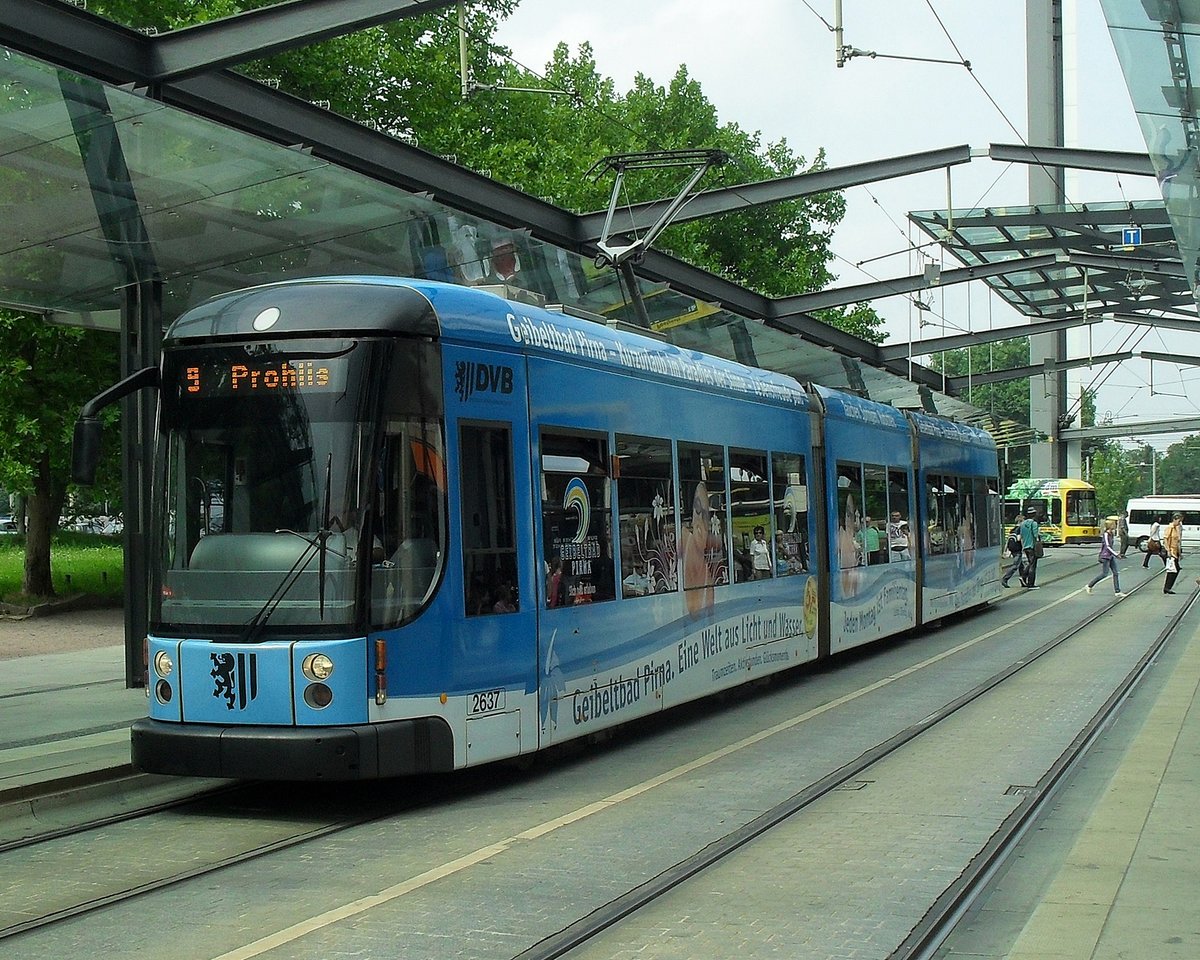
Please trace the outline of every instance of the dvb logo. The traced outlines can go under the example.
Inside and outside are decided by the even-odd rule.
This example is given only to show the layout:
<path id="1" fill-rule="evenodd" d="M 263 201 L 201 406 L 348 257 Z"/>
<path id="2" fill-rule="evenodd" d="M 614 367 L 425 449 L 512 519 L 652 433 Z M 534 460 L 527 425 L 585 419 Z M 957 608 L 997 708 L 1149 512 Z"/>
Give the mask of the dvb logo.
<path id="1" fill-rule="evenodd" d="M 477 393 L 508 394 L 513 393 L 513 370 L 510 366 L 485 364 L 459 360 L 456 365 L 455 376 L 455 389 L 460 400 L 465 401 Z"/>

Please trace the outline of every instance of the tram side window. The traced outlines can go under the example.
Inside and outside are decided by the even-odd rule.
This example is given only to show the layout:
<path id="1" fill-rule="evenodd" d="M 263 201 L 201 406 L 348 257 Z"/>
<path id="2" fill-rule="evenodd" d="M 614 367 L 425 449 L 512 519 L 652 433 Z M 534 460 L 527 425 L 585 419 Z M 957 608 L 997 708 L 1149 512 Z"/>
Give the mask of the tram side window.
<path id="1" fill-rule="evenodd" d="M 986 541 L 981 539 L 980 545 L 996 546 L 1005 542 L 1007 538 L 1007 532 L 1001 515 L 1002 503 L 998 478 L 993 476 L 986 479 L 986 515 L 983 521 L 986 534 Z"/>
<path id="2" fill-rule="evenodd" d="M 774 554 L 776 575 L 786 576 L 808 571 L 808 493 L 804 457 L 797 454 L 773 453 L 772 457 L 773 515 L 775 529 Z"/>
<path id="3" fill-rule="evenodd" d="M 771 521 L 766 452 L 729 449 L 730 510 L 733 536 L 736 582 L 769 578 L 772 574 L 773 560 L 771 544 L 774 540 Z M 763 547 L 755 547 L 760 531 Z M 761 550 L 763 558 L 756 562 L 755 555 Z"/>
<path id="4" fill-rule="evenodd" d="M 941 515 L 944 534 L 943 553 L 954 554 L 960 551 L 962 508 L 960 492 L 962 484 L 960 478 L 950 475 L 943 475 L 942 480 Z"/>
<path id="5" fill-rule="evenodd" d="M 619 524 L 622 597 L 631 597 L 674 592 L 678 589 L 675 495 L 670 442 L 665 440 L 617 435 L 616 454 L 620 469 L 616 484 Z M 555 570 L 551 569 L 546 604 L 555 607 Z"/>
<path id="6" fill-rule="evenodd" d="M 990 490 L 988 480 L 982 477 L 972 477 L 973 495 L 971 530 L 972 538 L 971 542 L 973 548 L 982 548 L 990 545 L 992 526 L 989 520 L 989 504 Z"/>
<path id="7" fill-rule="evenodd" d="M 680 552 L 682 559 L 682 580 L 688 612 L 697 613 L 713 604 L 712 587 L 729 583 L 729 563 L 726 521 L 726 483 L 724 451 L 720 446 L 680 442 L 678 446 L 678 471 L 681 497 L 682 525 Z"/>
<path id="8" fill-rule="evenodd" d="M 833 547 L 837 569 L 848 569 L 865 564 L 863 533 L 861 528 L 863 496 L 862 487 L 862 468 L 860 464 L 838 462 L 836 466 L 836 478 L 838 513 L 836 537 Z"/>
<path id="9" fill-rule="evenodd" d="M 863 473 L 864 485 L 864 506 L 862 522 L 862 541 L 864 558 L 868 565 L 876 565 L 888 562 L 888 549 L 886 528 L 888 520 L 887 479 L 887 471 L 884 466 L 869 464 L 865 464 Z"/>
<path id="10" fill-rule="evenodd" d="M 543 544 L 547 567 L 547 605 L 574 605 L 611 600 L 615 598 L 615 575 L 611 529 L 611 498 L 607 439 L 601 436 L 544 430 L 541 436 L 541 487 Z"/>
<path id="11" fill-rule="evenodd" d="M 927 527 L 925 531 L 925 546 L 927 555 L 940 555 L 947 552 L 946 522 L 944 508 L 945 493 L 943 479 L 940 474 L 930 474 L 927 479 L 926 498 Z"/>
<path id="12" fill-rule="evenodd" d="M 372 567 L 372 607 L 374 623 L 388 623 L 415 612 L 428 597 L 438 574 L 444 552 L 446 527 L 445 511 L 446 493 L 445 456 L 440 421 L 413 418 L 388 423 L 382 460 L 378 474 L 383 484 L 379 492 L 378 518 L 374 531 L 378 562 L 386 558 L 387 562 Z"/>
<path id="13" fill-rule="evenodd" d="M 510 429 L 505 425 L 463 425 L 460 432 L 462 525 L 466 611 L 468 616 L 513 612 L 520 608 L 520 596 L 516 559 L 512 446 Z"/>
<path id="14" fill-rule="evenodd" d="M 890 511 L 887 528 L 888 550 L 890 562 L 912 560 L 914 553 L 910 518 L 908 474 L 903 471 L 893 469 L 888 471 L 888 503 Z"/>

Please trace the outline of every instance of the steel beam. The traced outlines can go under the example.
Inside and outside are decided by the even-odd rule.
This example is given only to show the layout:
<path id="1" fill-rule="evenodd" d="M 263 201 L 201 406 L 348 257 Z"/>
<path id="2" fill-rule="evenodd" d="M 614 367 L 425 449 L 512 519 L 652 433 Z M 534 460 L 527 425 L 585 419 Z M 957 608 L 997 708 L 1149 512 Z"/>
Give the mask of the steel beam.
<path id="1" fill-rule="evenodd" d="M 1073 368 L 1100 365 L 1131 359 L 1136 355 L 1133 351 L 1055 361 L 1048 360 L 1043 364 L 1038 364 L 963 376 L 950 377 L 945 381 L 950 392 L 959 393 L 968 386 L 979 386 L 985 384 L 1030 378 L 1047 373 L 1057 373 Z"/>
<path id="2" fill-rule="evenodd" d="M 1194 318 L 1190 319 L 1165 317 L 1152 317 L 1139 314 L 1120 315 L 1112 314 L 1109 318 L 1121 323 L 1128 323 L 1182 330 L 1193 333 L 1200 332 L 1200 319 Z"/>
<path id="3" fill-rule="evenodd" d="M 1064 265 L 1066 261 L 1058 254 L 1046 254 L 1040 256 L 1012 259 L 994 263 L 943 271 L 937 284 L 932 284 L 923 274 L 781 298 L 776 301 L 778 315 L 783 316 L 793 312 L 811 313 L 817 310 L 841 306 L 974 280 L 1020 272 L 1027 272 Z"/>
<path id="4" fill-rule="evenodd" d="M 1145 359 L 1173 363 L 1186 366 L 1200 366 L 1200 357 L 1178 354 L 1169 354 L 1143 350 L 1138 352 L 1138 356 Z"/>
<path id="5" fill-rule="evenodd" d="M 1117 272 L 1125 271 L 1174 277 L 1186 280 L 1187 272 L 1179 259 L 1164 259 L 1141 256 L 1114 254 L 1107 255 L 1072 251 L 1069 255 L 1071 266 L 1094 268 Z"/>
<path id="6" fill-rule="evenodd" d="M 964 348 L 1100 323 L 1104 318 L 1095 316 L 1075 317 L 1033 323 L 1025 325 L 977 331 L 945 337 L 908 343 L 896 343 L 883 345 L 879 349 L 880 358 L 888 360 L 906 358 L 910 356 L 924 356 L 948 350 Z"/>
<path id="7" fill-rule="evenodd" d="M 1012 162 L 1046 166 L 1053 166 L 1150 176 L 1156 176 L 1148 154 L 1133 152 L 1082 149 L 1050 146 L 1031 146 L 993 143 L 989 145 L 988 154 L 991 159 L 1003 162 Z"/>
<path id="8" fill-rule="evenodd" d="M 0 5 L 0 37 L 5 45 L 98 79 L 117 84 L 143 81 L 150 69 L 150 39 L 131 29 L 96 16 L 59 0 L 5 0 Z"/>
<path id="9" fill-rule="evenodd" d="M 456 0 L 293 0 L 293 2 L 260 8 L 151 38 L 149 81 L 160 82 L 211 71 L 308 45 L 353 32 L 450 6 Z"/>
<path id="10" fill-rule="evenodd" d="M 1084 428 L 1071 428 L 1060 431 L 1060 439 L 1065 440 L 1080 440 L 1114 438 L 1133 438 L 1164 433 L 1193 433 L 1200 432 L 1200 416 L 1165 420 L 1144 421 L 1119 425 L 1096 426 Z"/>
<path id="11" fill-rule="evenodd" d="M 944 148 L 902 156 L 702 192 L 696 195 L 673 219 L 674 224 L 836 190 L 871 182 L 899 177 L 969 162 L 971 158 L 971 147 L 964 145 Z M 613 234 L 646 230 L 656 222 L 663 201 L 633 205 L 617 212 L 609 232 Z M 599 211 L 579 217 L 583 240 L 594 242 L 600 238 L 609 211 Z"/>

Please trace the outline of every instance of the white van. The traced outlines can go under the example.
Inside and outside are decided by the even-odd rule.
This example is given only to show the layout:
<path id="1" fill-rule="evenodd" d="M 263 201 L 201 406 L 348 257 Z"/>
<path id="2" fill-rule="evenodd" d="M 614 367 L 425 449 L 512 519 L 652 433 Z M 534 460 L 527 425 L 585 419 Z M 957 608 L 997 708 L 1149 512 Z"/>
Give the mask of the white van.
<path id="1" fill-rule="evenodd" d="M 1182 543 L 1185 554 L 1200 550 L 1200 494 L 1184 494 L 1180 495 L 1161 495 L 1133 498 L 1128 501 L 1129 542 L 1136 544 L 1139 551 L 1143 551 L 1152 525 L 1156 519 L 1165 524 L 1177 513 L 1183 514 Z"/>

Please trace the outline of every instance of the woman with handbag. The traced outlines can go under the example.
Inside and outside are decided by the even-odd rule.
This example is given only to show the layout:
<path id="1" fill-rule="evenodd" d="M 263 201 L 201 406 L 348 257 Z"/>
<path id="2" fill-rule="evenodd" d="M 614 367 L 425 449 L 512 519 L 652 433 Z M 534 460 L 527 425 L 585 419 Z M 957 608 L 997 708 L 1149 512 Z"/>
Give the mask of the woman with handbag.
<path id="1" fill-rule="evenodd" d="M 1182 514 L 1175 513 L 1170 524 L 1165 530 L 1163 536 L 1163 547 L 1166 555 L 1165 564 L 1167 572 L 1163 590 L 1164 594 L 1174 594 L 1173 587 L 1181 569 L 1182 541 Z"/>
<path id="2" fill-rule="evenodd" d="M 1147 568 L 1151 556 L 1159 556 L 1166 565 L 1166 556 L 1161 544 L 1162 532 L 1162 525 L 1165 521 L 1165 516 L 1155 518 L 1149 532 L 1145 547 L 1145 556 L 1143 562 L 1143 569 Z"/>
<path id="3" fill-rule="evenodd" d="M 1104 521 L 1104 527 L 1098 559 L 1100 564 L 1100 571 L 1085 587 L 1085 591 L 1090 595 L 1093 591 L 1093 587 L 1111 571 L 1115 595 L 1119 597 L 1124 596 L 1120 588 L 1116 562 L 1117 555 L 1114 548 L 1114 539 L 1116 527 L 1116 522 L 1110 519 Z"/>

